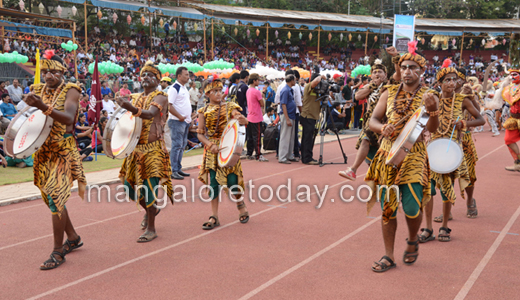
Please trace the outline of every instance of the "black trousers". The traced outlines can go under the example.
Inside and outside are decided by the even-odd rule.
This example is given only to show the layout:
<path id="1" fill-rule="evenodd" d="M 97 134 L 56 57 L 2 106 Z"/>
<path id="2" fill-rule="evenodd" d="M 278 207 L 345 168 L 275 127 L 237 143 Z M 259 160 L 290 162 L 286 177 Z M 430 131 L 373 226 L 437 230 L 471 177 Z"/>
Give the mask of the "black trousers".
<path id="1" fill-rule="evenodd" d="M 296 116 L 294 124 L 295 134 L 294 151 L 293 150 L 294 157 L 300 157 L 300 150 L 301 146 L 299 140 L 298 134 L 299 128 L 299 123 L 300 115 L 298 114 L 296 114 Z"/>
<path id="2" fill-rule="evenodd" d="M 349 125 L 351 121 L 351 108 L 347 108 L 349 109 L 345 109 L 345 113 L 346 115 L 343 119 L 344 128 L 347 129 L 349 129 Z"/>
<path id="3" fill-rule="evenodd" d="M 261 122 L 257 123 L 252 123 L 250 122 L 247 127 L 246 130 L 247 150 L 247 154 L 248 156 L 252 156 L 254 151 L 255 153 L 255 157 L 258 159 L 261 154 Z"/>
<path id="4" fill-rule="evenodd" d="M 302 134 L 301 145 L 301 161 L 304 163 L 308 163 L 313 160 L 314 135 L 316 120 L 308 118 L 302 117 L 300 115 L 300 121 L 303 130 Z"/>

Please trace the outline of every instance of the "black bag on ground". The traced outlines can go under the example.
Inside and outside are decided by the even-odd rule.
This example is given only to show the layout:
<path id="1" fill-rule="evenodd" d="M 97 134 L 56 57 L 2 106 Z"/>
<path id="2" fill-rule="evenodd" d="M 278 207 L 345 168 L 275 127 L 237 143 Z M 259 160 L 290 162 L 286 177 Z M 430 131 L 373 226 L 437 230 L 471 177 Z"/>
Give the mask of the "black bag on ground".
<path id="1" fill-rule="evenodd" d="M 264 150 L 276 150 L 277 141 L 279 137 L 279 131 L 278 126 L 267 126 L 267 127 L 264 132 L 263 142 L 263 146 Z"/>

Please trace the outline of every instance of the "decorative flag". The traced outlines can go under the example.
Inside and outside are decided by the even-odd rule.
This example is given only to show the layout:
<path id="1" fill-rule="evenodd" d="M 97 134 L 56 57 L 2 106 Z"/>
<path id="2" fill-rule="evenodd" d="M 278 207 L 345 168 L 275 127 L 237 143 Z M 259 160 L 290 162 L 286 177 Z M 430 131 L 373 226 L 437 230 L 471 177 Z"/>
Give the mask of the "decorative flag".
<path id="1" fill-rule="evenodd" d="M 93 125 L 95 129 L 99 120 L 102 107 L 101 84 L 100 85 L 98 66 L 98 58 L 96 58 L 92 80 L 91 91 L 89 102 L 88 117 L 88 122 Z"/>
<path id="2" fill-rule="evenodd" d="M 37 84 L 41 82 L 41 75 L 40 69 L 41 71 L 40 60 L 40 55 L 39 48 L 37 48 L 36 57 L 36 67 L 35 71 L 34 84 Z"/>
<path id="3" fill-rule="evenodd" d="M 130 26 L 132 19 L 130 15 L 129 14 L 127 17 L 127 22 Z"/>

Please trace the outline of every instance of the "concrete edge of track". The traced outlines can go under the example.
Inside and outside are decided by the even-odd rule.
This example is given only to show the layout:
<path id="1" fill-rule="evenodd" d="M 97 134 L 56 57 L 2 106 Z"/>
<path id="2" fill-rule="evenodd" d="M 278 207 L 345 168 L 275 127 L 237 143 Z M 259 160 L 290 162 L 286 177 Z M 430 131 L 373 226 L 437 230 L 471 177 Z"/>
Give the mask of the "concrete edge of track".
<path id="1" fill-rule="evenodd" d="M 3 206 L 25 202 L 37 200 L 42 198 L 40 194 L 30 194 L 32 195 L 27 195 L 10 199 L 0 200 L 0 207 Z M 121 181 L 117 178 L 98 182 L 96 182 L 88 185 L 108 185 L 115 184 Z M 356 135 L 343 136 L 343 138 L 340 134 L 340 140 L 350 139 L 359 137 L 357 133 Z M 181 170 L 185 171 L 195 169 L 199 167 L 199 165 L 192 166 L 186 167 Z M 272 150 L 264 150 L 265 155 L 266 154 L 277 152 Z M 77 192 L 78 188 L 74 186 L 71 190 L 72 193 Z M 338 140 L 334 139 L 332 140 L 322 142 L 325 143 L 335 142 Z M 319 143 L 316 143 L 315 146 L 319 145 Z M 245 159 L 245 156 L 240 158 Z"/>

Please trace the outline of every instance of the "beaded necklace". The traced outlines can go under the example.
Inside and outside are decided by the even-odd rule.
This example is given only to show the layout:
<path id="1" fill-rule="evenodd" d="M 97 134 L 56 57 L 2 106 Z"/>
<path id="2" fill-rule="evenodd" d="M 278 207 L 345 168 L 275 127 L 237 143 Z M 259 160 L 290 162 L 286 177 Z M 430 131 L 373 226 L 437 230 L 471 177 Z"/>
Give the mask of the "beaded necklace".
<path id="1" fill-rule="evenodd" d="M 394 111 L 397 113 L 401 115 L 405 114 L 405 113 L 410 107 L 414 98 L 421 88 L 421 85 L 419 85 L 410 98 L 407 96 L 407 92 L 405 90 L 405 97 L 407 102 L 404 108 L 405 109 L 399 110 L 397 108 L 397 98 L 402 89 L 403 85 L 403 83 L 401 83 L 398 88 L 394 101 L 393 106 Z"/>
<path id="2" fill-rule="evenodd" d="M 456 93 L 454 93 L 452 98 L 452 102 L 450 118 L 448 120 L 448 124 L 443 132 L 440 131 L 438 127 L 437 132 L 437 133 L 441 135 L 444 135 L 448 133 L 451 127 L 450 124 L 453 119 L 454 110 L 454 106 Z M 445 100 L 450 98 L 442 98 L 442 100 Z"/>

